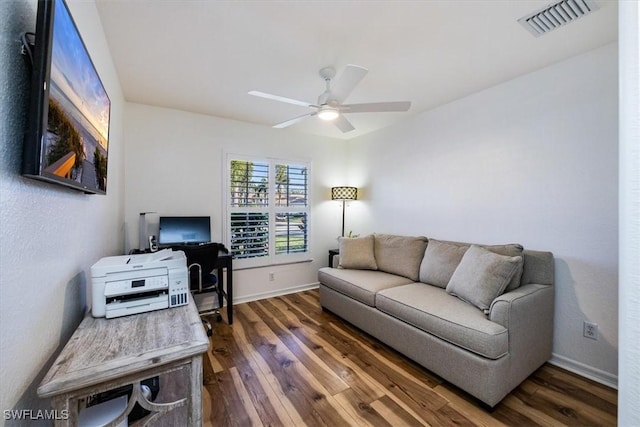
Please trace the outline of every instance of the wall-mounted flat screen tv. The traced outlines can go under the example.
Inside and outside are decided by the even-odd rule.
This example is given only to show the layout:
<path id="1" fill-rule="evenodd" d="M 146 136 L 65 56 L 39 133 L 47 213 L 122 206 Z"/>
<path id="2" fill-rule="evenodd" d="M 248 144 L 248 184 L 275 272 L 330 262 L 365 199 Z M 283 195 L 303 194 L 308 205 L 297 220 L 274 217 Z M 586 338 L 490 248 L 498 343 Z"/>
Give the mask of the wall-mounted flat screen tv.
<path id="1" fill-rule="evenodd" d="M 67 6 L 63 0 L 39 0 L 32 60 L 31 88 L 28 123 L 23 148 L 23 174 L 29 177 L 59 184 L 89 193 L 105 194 L 107 190 L 107 174 L 110 110 L 111 104 L 109 98 Z"/>

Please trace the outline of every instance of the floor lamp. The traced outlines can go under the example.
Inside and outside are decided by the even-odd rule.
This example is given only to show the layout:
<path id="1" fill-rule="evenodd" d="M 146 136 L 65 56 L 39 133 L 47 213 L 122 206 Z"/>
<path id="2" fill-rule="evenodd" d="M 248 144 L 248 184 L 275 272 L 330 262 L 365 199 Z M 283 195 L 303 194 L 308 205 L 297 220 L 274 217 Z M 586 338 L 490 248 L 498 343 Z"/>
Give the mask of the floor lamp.
<path id="1" fill-rule="evenodd" d="M 342 232 L 341 236 L 344 237 L 345 213 L 345 204 L 347 200 L 357 200 L 357 187 L 339 186 L 341 187 L 332 187 L 331 192 L 331 200 L 338 200 L 342 201 Z"/>

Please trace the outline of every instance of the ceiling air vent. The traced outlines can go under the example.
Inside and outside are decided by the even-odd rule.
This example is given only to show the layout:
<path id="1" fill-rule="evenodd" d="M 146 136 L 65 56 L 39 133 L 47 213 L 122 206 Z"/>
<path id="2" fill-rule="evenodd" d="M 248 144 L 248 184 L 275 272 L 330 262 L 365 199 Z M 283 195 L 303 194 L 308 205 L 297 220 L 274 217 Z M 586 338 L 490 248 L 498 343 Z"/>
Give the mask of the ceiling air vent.
<path id="1" fill-rule="evenodd" d="M 517 20 L 535 37 L 538 37 L 553 30 L 572 22 L 598 9 L 598 7 L 594 0 L 564 0 L 551 5 L 541 10 L 525 16 Z"/>

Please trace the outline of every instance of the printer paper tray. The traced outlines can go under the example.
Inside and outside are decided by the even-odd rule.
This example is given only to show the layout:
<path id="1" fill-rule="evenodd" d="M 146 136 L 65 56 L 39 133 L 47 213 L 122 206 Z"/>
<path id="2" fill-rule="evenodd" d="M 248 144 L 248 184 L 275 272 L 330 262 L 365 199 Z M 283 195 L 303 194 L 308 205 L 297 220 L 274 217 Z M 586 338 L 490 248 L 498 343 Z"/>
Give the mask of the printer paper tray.
<path id="1" fill-rule="evenodd" d="M 106 318 L 112 318 L 162 309 L 168 308 L 168 296 L 165 294 L 155 297 L 150 297 L 145 299 L 141 299 L 123 302 L 114 302 L 106 305 Z"/>

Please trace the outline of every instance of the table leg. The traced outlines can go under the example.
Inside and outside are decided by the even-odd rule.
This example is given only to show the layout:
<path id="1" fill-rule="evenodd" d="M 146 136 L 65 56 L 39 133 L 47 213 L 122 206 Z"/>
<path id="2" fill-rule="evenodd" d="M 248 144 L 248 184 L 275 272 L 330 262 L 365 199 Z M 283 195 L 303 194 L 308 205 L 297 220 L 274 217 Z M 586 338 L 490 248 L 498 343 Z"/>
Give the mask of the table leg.
<path id="1" fill-rule="evenodd" d="M 202 388 L 203 384 L 202 363 L 202 355 L 193 356 L 190 368 L 191 372 L 190 385 L 190 389 L 189 410 L 191 421 L 190 426 L 202 426 Z"/>
<path id="2" fill-rule="evenodd" d="M 73 408 L 70 401 L 69 397 L 65 394 L 51 398 L 51 403 L 52 407 L 55 412 L 55 418 L 54 425 L 57 427 L 65 427 L 75 425 L 77 425 L 78 416 L 77 407 Z"/>
<path id="3" fill-rule="evenodd" d="M 232 326 L 233 320 L 233 272 L 232 261 L 230 261 L 227 267 L 227 308 L 228 324 Z"/>

